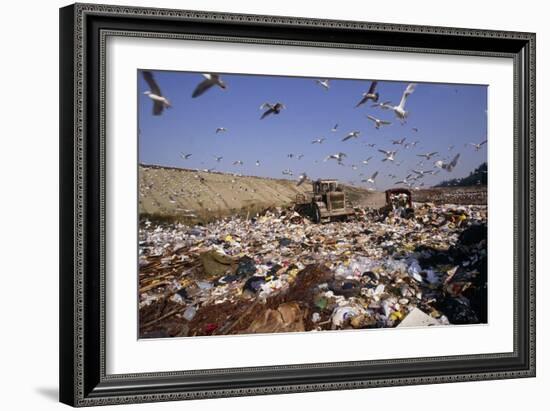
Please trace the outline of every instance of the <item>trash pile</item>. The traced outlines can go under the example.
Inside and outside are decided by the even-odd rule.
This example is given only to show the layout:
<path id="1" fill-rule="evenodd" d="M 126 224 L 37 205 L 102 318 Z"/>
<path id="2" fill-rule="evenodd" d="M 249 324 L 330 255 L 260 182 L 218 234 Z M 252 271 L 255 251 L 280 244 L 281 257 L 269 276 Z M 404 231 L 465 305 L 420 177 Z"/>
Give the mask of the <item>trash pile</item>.
<path id="1" fill-rule="evenodd" d="M 396 210 L 385 214 L 365 209 L 350 221 L 315 224 L 290 209 L 275 209 L 250 219 L 238 217 L 228 218 L 203 226 L 188 226 L 180 224 L 155 225 L 148 221 L 140 223 L 139 242 L 139 301 L 141 338 L 353 329 L 483 323 L 487 321 L 487 206 L 436 205 L 425 203 L 415 205 L 414 215 L 405 218 Z"/>

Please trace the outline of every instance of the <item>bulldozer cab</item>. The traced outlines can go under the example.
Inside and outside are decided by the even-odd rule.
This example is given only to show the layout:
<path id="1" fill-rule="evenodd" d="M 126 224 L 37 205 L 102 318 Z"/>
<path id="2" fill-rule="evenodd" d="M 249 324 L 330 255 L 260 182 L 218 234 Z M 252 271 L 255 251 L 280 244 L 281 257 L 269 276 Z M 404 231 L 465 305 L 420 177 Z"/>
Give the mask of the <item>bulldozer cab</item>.
<path id="1" fill-rule="evenodd" d="M 313 193 L 316 194 L 325 194 L 329 192 L 341 191 L 341 189 L 338 184 L 338 181 L 334 180 L 318 180 L 314 182 L 313 183 Z"/>
<path id="2" fill-rule="evenodd" d="M 338 184 L 338 180 L 318 180 L 313 183 L 313 190 L 314 198 L 318 201 L 322 201 L 325 205 L 329 212 L 338 209 L 345 209 L 345 196 L 341 188 Z"/>

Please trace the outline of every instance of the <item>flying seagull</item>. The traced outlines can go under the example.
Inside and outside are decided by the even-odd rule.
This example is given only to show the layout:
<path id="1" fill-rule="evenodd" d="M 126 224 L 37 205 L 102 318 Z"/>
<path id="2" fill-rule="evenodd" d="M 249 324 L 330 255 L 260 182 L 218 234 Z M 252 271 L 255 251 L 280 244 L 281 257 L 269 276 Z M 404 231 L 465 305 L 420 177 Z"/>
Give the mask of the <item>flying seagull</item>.
<path id="1" fill-rule="evenodd" d="M 376 171 L 372 176 L 367 179 L 367 183 L 368 182 L 372 184 L 376 183 L 375 182 L 375 180 L 378 174 L 378 171 Z"/>
<path id="2" fill-rule="evenodd" d="M 206 73 L 202 74 L 205 79 L 200 83 L 196 87 L 192 94 L 192 97 L 195 98 L 201 95 L 209 89 L 215 85 L 216 85 L 223 89 L 226 89 L 227 85 L 223 82 L 218 74 Z"/>
<path id="3" fill-rule="evenodd" d="M 408 85 L 403 93 L 401 100 L 398 106 L 394 106 L 382 104 L 380 107 L 384 109 L 390 109 L 394 111 L 396 117 L 400 119 L 403 124 L 408 116 L 408 112 L 405 109 L 405 104 L 408 98 L 414 91 L 416 87 L 416 83 L 410 83 Z"/>
<path id="4" fill-rule="evenodd" d="M 403 144 L 406 139 L 407 138 L 403 138 L 399 140 L 391 140 L 393 145 L 403 145 Z"/>
<path id="5" fill-rule="evenodd" d="M 362 99 L 357 103 L 356 108 L 364 104 L 369 100 L 373 100 L 376 104 L 379 98 L 379 93 L 375 91 L 378 82 L 376 81 L 372 81 L 370 87 L 368 91 L 362 94 Z"/>
<path id="6" fill-rule="evenodd" d="M 148 71 L 142 71 L 142 74 L 149 87 L 150 90 L 144 92 L 153 102 L 153 115 L 161 115 L 164 109 L 171 107 L 171 103 L 167 98 L 163 96 L 159 86 L 158 85 L 155 80 L 152 73 Z"/>
<path id="7" fill-rule="evenodd" d="M 346 141 L 352 138 L 358 138 L 360 134 L 360 131 L 353 131 L 349 133 L 342 139 L 342 141 Z"/>
<path id="8" fill-rule="evenodd" d="M 223 156 L 214 156 L 216 155 L 212 156 L 216 159 L 216 162 L 220 162 L 223 158 Z"/>
<path id="9" fill-rule="evenodd" d="M 181 158 L 185 160 L 189 159 L 192 155 L 193 154 L 186 154 L 182 152 L 181 151 L 180 156 Z"/>
<path id="10" fill-rule="evenodd" d="M 424 154 L 419 154 L 416 156 L 421 157 L 427 158 L 425 159 L 429 161 L 433 156 L 434 156 L 438 154 L 438 152 L 432 152 Z"/>
<path id="11" fill-rule="evenodd" d="M 469 143 L 469 145 L 473 146 L 475 149 L 475 151 L 479 151 L 483 145 L 487 143 L 487 140 L 485 140 L 481 142 L 476 144 L 477 143 Z"/>
<path id="12" fill-rule="evenodd" d="M 406 178 L 402 178 L 404 179 L 399 181 L 394 182 L 395 185 L 400 184 L 408 185 L 413 184 L 407 180 L 407 177 L 404 177 Z"/>
<path id="13" fill-rule="evenodd" d="M 243 165 L 243 161 L 241 160 L 237 160 L 233 162 L 233 165 Z"/>
<path id="14" fill-rule="evenodd" d="M 412 127 L 412 131 L 417 132 L 418 132 L 418 128 L 414 127 Z"/>
<path id="15" fill-rule="evenodd" d="M 339 153 L 333 154 L 326 157 L 324 161 L 329 161 L 327 160 L 333 159 L 337 160 L 338 163 L 341 163 L 344 158 L 348 156 L 344 153 L 340 152 Z"/>
<path id="16" fill-rule="evenodd" d="M 366 159 L 362 161 L 363 164 L 368 165 L 369 162 L 372 158 L 372 156 L 371 156 Z"/>
<path id="17" fill-rule="evenodd" d="M 324 88 L 325 90 L 329 90 L 330 86 L 329 84 L 329 80 L 327 79 L 321 80 L 317 79 L 316 82 L 318 84 Z"/>
<path id="18" fill-rule="evenodd" d="M 267 109 L 262 115 L 259 119 L 263 119 L 267 116 L 271 114 L 278 114 L 282 111 L 281 110 L 286 108 L 283 103 L 278 102 L 274 104 L 268 103 L 261 104 L 260 109 L 262 110 Z"/>
<path id="19" fill-rule="evenodd" d="M 255 164 L 256 166 L 260 166 L 260 164 L 261 164 L 259 160 L 256 160 Z"/>
<path id="20" fill-rule="evenodd" d="M 379 107 L 383 109 L 389 109 L 393 106 L 391 106 L 391 101 L 386 101 L 379 103 L 375 103 L 370 106 L 373 107 Z"/>
<path id="21" fill-rule="evenodd" d="M 338 127 L 338 123 L 337 122 L 331 130 L 332 132 L 336 132 Z"/>
<path id="22" fill-rule="evenodd" d="M 292 170 L 288 169 L 286 169 L 282 171 L 282 174 L 285 175 L 292 176 L 293 174 Z"/>
<path id="23" fill-rule="evenodd" d="M 228 130 L 224 127 L 218 127 L 216 130 L 216 134 L 220 133 L 221 132 L 225 132 Z"/>
<path id="24" fill-rule="evenodd" d="M 312 144 L 321 144 L 327 139 L 323 137 L 322 137 L 311 141 Z"/>
<path id="25" fill-rule="evenodd" d="M 391 123 L 390 121 L 382 120 L 381 120 L 370 115 L 367 115 L 367 118 L 375 123 L 375 127 L 376 129 L 380 129 L 381 126 L 386 125 L 390 125 Z"/>
<path id="26" fill-rule="evenodd" d="M 299 182 L 298 180 L 297 186 L 301 186 L 300 185 L 307 180 L 307 175 L 304 171 L 299 177 Z"/>
<path id="27" fill-rule="evenodd" d="M 388 161 L 393 161 L 395 160 L 395 156 L 397 152 L 398 151 L 388 151 L 380 149 L 378 151 L 386 155 L 384 159 L 382 159 L 383 162 Z"/>
<path id="28" fill-rule="evenodd" d="M 451 172 L 456 166 L 458 162 L 459 156 L 460 158 L 460 153 L 453 158 L 453 160 L 449 163 L 444 163 L 444 162 L 440 160 L 435 162 L 435 166 L 447 171 L 447 172 Z"/>
<path id="29" fill-rule="evenodd" d="M 374 143 L 367 143 L 367 146 L 373 148 L 377 145 Z"/>
<path id="30" fill-rule="evenodd" d="M 421 178 L 425 176 L 427 174 L 433 174 L 434 171 L 432 170 L 426 170 L 428 171 L 420 170 L 412 170 L 416 175 L 417 173 L 417 178 Z"/>

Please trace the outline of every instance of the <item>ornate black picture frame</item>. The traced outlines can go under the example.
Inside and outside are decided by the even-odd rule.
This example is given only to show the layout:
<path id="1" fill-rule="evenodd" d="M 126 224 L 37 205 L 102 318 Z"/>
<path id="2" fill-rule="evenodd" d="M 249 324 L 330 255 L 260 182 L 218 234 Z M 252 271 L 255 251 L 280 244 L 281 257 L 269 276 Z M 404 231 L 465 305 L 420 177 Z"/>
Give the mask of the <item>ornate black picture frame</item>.
<path id="1" fill-rule="evenodd" d="M 60 235 L 60 401 L 75 406 L 84 406 L 328 390 L 529 377 L 535 376 L 535 34 L 531 33 L 327 20 L 83 4 L 76 4 L 60 9 Z M 170 372 L 123 375 L 107 375 L 105 369 L 105 232 L 106 226 L 105 205 L 105 41 L 108 36 L 127 36 L 309 46 L 493 57 L 504 57 L 514 60 L 514 349 L 512 353 L 501 353 L 392 360 L 377 360 L 210 370 L 206 371 L 174 370 Z"/>

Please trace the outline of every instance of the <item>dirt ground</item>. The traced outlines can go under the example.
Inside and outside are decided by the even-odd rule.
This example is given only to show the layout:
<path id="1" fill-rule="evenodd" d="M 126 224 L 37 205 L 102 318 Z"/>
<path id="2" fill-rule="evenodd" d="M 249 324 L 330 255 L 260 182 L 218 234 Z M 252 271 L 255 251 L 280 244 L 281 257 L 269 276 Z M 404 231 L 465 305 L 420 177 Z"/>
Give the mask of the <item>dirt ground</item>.
<path id="1" fill-rule="evenodd" d="M 139 170 L 140 192 L 139 204 L 141 216 L 155 220 L 174 220 L 190 223 L 202 223 L 233 215 L 251 216 L 268 208 L 286 206 L 294 203 L 298 194 L 306 194 L 311 191 L 311 184 L 307 182 L 297 187 L 297 179 L 276 179 L 247 176 L 236 176 L 227 174 L 166 167 L 141 165 Z M 349 201 L 355 206 L 369 207 L 382 206 L 384 201 L 383 193 L 368 191 L 362 188 L 343 185 Z"/>

